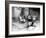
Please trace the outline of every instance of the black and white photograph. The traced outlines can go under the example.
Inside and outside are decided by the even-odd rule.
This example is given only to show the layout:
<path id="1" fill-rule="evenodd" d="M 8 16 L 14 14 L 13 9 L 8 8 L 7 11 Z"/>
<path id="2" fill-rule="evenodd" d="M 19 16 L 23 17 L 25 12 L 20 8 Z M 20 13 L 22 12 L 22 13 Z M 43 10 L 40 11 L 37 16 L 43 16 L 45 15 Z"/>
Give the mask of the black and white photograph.
<path id="1" fill-rule="evenodd" d="M 9 9 L 8 10 L 9 14 L 8 19 L 9 17 L 8 24 L 8 33 L 9 31 L 8 35 L 21 35 L 28 34 L 26 35 L 31 34 L 43 34 L 44 30 L 43 32 L 44 29 L 43 26 L 44 28 L 43 24 L 44 20 L 43 22 L 44 18 L 43 20 L 43 11 L 44 13 L 43 9 L 43 5 L 38 3 L 39 4 L 31 4 L 33 3 L 29 4 L 27 2 L 27 5 L 25 1 L 24 5 L 21 1 L 21 3 L 9 3 Z"/>
<path id="2" fill-rule="evenodd" d="M 39 28 L 40 24 L 40 8 L 36 8 L 24 7 L 12 7 L 12 31 L 28 31 L 39 30 L 40 26 Z"/>

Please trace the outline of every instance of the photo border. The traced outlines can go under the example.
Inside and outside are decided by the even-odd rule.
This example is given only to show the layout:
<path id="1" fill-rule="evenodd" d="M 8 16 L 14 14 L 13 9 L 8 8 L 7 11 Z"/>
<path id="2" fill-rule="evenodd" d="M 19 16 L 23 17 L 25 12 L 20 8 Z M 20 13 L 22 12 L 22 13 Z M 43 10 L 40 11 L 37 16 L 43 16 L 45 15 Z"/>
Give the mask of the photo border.
<path id="1" fill-rule="evenodd" d="M 30 2 L 18 1 L 5 1 L 5 37 L 18 37 L 29 36 L 36 36 L 45 35 L 45 3 L 39 2 Z M 32 34 L 28 34 L 16 35 L 9 35 L 9 21 L 8 23 L 9 19 L 9 4 L 17 4 L 15 3 L 20 4 L 27 4 L 31 5 L 29 4 L 39 5 L 43 5 L 43 33 Z"/>

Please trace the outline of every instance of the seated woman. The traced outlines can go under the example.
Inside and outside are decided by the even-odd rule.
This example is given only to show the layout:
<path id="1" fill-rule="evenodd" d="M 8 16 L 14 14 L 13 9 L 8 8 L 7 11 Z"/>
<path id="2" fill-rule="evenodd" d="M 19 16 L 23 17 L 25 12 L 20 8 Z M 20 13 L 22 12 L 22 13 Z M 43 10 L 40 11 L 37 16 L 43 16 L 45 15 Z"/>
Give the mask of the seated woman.
<path id="1" fill-rule="evenodd" d="M 27 27 L 32 26 L 33 26 L 32 23 L 33 20 L 31 15 L 28 15 L 27 19 L 28 25 Z"/>

